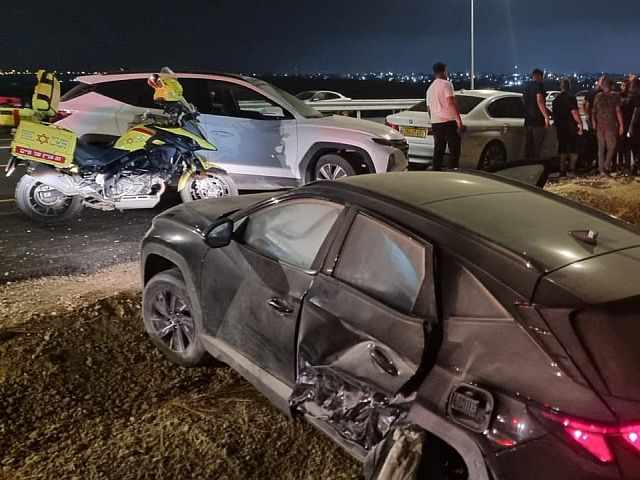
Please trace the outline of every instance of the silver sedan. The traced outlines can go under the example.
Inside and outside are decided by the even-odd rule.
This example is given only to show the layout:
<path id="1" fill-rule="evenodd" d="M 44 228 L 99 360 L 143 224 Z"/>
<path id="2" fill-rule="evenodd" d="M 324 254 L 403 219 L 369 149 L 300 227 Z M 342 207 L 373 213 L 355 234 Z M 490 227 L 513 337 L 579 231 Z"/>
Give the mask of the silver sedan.
<path id="1" fill-rule="evenodd" d="M 454 95 L 464 124 L 467 128 L 462 137 L 462 150 L 459 164 L 460 168 L 483 169 L 499 168 L 509 162 L 522 160 L 524 156 L 525 133 L 524 126 L 524 110 L 521 93 L 488 90 L 460 90 Z M 385 124 L 400 131 L 409 142 L 409 159 L 411 163 L 431 164 L 434 142 L 429 115 L 426 111 L 426 102 L 422 101 L 406 111 L 387 116 Z M 555 156 L 557 151 L 557 141 L 554 129 L 549 127 L 541 153 L 542 158 Z"/>

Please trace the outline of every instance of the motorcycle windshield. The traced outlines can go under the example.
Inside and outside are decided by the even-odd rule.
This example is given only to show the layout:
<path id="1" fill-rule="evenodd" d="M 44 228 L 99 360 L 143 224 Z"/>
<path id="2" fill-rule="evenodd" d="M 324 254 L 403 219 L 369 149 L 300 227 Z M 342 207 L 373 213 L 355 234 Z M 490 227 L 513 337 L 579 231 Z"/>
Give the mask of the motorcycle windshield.
<path id="1" fill-rule="evenodd" d="M 205 135 L 200 127 L 199 122 L 196 120 L 188 120 L 183 123 L 182 127 L 189 132 L 204 139 L 206 139 Z"/>

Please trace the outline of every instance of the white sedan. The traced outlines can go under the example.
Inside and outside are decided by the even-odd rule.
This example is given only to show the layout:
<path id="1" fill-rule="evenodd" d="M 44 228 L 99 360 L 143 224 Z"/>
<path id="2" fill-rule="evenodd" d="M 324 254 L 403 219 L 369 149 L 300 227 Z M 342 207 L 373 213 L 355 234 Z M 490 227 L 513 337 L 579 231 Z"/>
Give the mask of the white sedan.
<path id="1" fill-rule="evenodd" d="M 462 146 L 459 167 L 485 170 L 498 168 L 509 162 L 524 159 L 525 132 L 524 127 L 524 109 L 522 101 L 522 95 L 518 93 L 489 90 L 462 90 L 455 93 L 456 102 L 466 129 L 462 136 Z M 434 140 L 429 116 L 426 110 L 426 102 L 422 101 L 406 111 L 387 116 L 385 124 L 403 133 L 409 144 L 409 162 L 414 163 L 430 164 L 433 153 Z M 544 158 L 556 156 L 557 142 L 554 128 L 549 128 L 540 156 Z"/>
<path id="2" fill-rule="evenodd" d="M 327 101 L 347 101 L 352 99 L 337 92 L 331 91 L 304 91 L 296 95 L 297 98 L 306 102 Z"/>

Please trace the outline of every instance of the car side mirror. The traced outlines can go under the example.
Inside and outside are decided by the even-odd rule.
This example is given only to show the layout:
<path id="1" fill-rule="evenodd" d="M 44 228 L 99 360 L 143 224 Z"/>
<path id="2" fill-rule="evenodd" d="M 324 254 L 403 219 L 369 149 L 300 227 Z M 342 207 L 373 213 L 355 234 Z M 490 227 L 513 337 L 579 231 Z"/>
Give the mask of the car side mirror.
<path id="1" fill-rule="evenodd" d="M 229 245 L 233 237 L 234 225 L 233 221 L 227 218 L 218 220 L 208 232 L 205 237 L 205 241 L 208 246 L 212 248 L 220 248 Z"/>
<path id="2" fill-rule="evenodd" d="M 263 116 L 270 117 L 282 118 L 285 116 L 284 113 L 283 109 L 281 107 L 273 106 L 272 106 L 260 109 L 259 113 Z"/>

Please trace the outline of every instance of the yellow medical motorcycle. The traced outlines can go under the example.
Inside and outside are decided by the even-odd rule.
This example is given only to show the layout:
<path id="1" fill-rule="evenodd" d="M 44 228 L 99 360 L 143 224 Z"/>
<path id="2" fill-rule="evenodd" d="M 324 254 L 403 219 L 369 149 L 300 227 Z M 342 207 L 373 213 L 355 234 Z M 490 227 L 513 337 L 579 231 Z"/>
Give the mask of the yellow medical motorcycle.
<path id="1" fill-rule="evenodd" d="M 86 206 L 103 210 L 149 208 L 156 206 L 168 186 L 176 186 L 183 201 L 238 194 L 233 181 L 224 171 L 195 153 L 200 150 L 215 151 L 216 147 L 207 141 L 198 123 L 196 109 L 184 99 L 182 87 L 167 68 L 160 73 L 151 75 L 147 82 L 154 90 L 154 100 L 162 106 L 165 115 L 142 115 L 130 129 L 113 143 L 106 144 L 88 143 L 79 140 L 73 132 L 48 124 L 43 120 L 56 114 L 60 96 L 59 83 L 52 73 L 40 70 L 31 109 L 20 112 L 21 119 L 15 133 L 11 147 L 12 156 L 6 168 L 7 176 L 11 175 L 19 163 L 28 162 L 27 173 L 18 181 L 15 196 L 18 207 L 27 215 L 38 222 L 52 224 L 67 221 Z"/>

